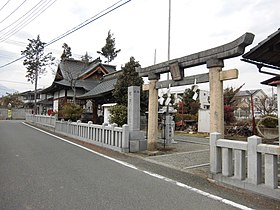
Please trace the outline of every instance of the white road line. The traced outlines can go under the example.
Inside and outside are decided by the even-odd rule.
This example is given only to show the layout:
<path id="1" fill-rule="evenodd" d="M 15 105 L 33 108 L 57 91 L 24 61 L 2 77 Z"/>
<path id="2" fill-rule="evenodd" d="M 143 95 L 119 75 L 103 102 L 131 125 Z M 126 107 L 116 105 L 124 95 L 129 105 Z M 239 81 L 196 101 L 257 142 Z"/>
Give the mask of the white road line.
<path id="1" fill-rule="evenodd" d="M 56 138 L 60 140 L 68 143 L 83 149 L 87 151 L 95 154 L 110 160 L 118 163 L 122 165 L 130 168 L 144 173 L 154 177 L 176 185 L 204 196 L 220 202 L 234 207 L 239 209 L 246 210 L 253 210 L 250 208 L 245 206 L 221 197 L 217 196 L 214 195 L 192 187 L 182 183 L 163 176 L 158 174 L 142 170 L 133 165 L 113 158 L 102 154 L 85 147 L 78 144 L 72 142 L 43 130 L 25 123 L 24 121 L 23 124 L 34 129 L 35 129 L 48 135 Z"/>
<path id="2" fill-rule="evenodd" d="M 184 169 L 189 169 L 201 167 L 210 165 L 210 163 L 206 163 L 204 164 L 200 164 L 186 167 L 182 168 Z"/>
<path id="3" fill-rule="evenodd" d="M 170 156 L 174 155 L 172 156 L 183 154 L 190 154 L 194 153 L 205 152 L 210 151 L 210 149 L 205 149 L 201 150 L 192 151 L 184 152 L 179 152 L 175 154 L 170 154 L 160 155 L 160 157 L 166 157 Z M 151 158 L 155 157 L 156 156 L 151 156 Z"/>

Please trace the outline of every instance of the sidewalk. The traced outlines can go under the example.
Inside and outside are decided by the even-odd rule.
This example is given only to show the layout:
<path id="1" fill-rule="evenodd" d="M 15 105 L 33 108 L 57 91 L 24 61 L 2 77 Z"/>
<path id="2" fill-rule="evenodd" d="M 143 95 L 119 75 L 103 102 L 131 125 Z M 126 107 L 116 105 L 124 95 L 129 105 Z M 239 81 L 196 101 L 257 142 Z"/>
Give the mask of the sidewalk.
<path id="1" fill-rule="evenodd" d="M 153 153 L 145 151 L 146 152 L 133 153 L 130 155 L 139 157 L 147 161 L 168 167 L 174 169 L 194 174 L 207 178 L 209 170 L 209 138 L 198 137 L 186 136 L 182 136 L 176 135 L 174 139 L 176 143 L 169 145 L 165 145 L 159 142 L 157 143 L 157 147 L 158 151 Z"/>

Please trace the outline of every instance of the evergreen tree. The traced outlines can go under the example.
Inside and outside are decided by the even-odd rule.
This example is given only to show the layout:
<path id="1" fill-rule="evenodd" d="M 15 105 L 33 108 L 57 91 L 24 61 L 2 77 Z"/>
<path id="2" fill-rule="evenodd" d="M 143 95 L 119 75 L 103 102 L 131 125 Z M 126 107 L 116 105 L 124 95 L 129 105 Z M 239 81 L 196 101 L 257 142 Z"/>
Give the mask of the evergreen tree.
<path id="1" fill-rule="evenodd" d="M 40 40 L 40 36 L 38 34 L 37 39 L 28 39 L 29 43 L 24 51 L 21 51 L 21 54 L 25 56 L 25 58 L 23 62 L 23 65 L 27 67 L 27 72 L 26 76 L 30 82 L 35 84 L 34 99 L 35 104 L 34 102 L 35 113 L 35 115 L 37 110 L 36 108 L 37 88 L 38 76 L 44 74 L 46 71 L 46 66 L 53 64 L 53 62 L 55 58 L 53 57 L 51 52 L 46 54 L 44 54 L 44 48 L 46 43 L 45 43 Z"/>
<path id="2" fill-rule="evenodd" d="M 65 42 L 62 47 L 63 48 L 63 52 L 61 56 L 61 60 L 67 59 L 71 58 L 72 54 L 71 50 L 71 46 L 70 48 Z"/>
<path id="3" fill-rule="evenodd" d="M 85 63 L 87 64 L 91 61 L 92 57 L 87 53 L 89 52 L 86 52 L 85 55 L 81 56 L 81 60 Z"/>
<path id="4" fill-rule="evenodd" d="M 148 99 L 147 94 L 142 91 L 143 80 L 138 74 L 136 71 L 136 67 L 140 67 L 139 61 L 135 61 L 135 57 L 131 57 L 129 62 L 125 64 L 125 65 L 122 69 L 123 73 L 119 76 L 113 92 L 113 96 L 118 104 L 127 106 L 128 94 L 128 87 L 131 86 L 140 86 L 141 94 L 140 92 L 141 110 L 142 112 L 146 111 L 147 107 L 147 101 Z"/>
<path id="5" fill-rule="evenodd" d="M 184 110 L 186 114 L 190 114 L 194 115 L 197 114 L 200 106 L 200 104 L 199 100 L 193 100 L 193 96 L 195 92 L 193 91 L 193 87 L 191 88 L 187 88 L 184 93 L 183 98 Z M 199 92 L 199 88 L 196 92 L 198 93 Z"/>
<path id="6" fill-rule="evenodd" d="M 102 51 L 97 51 L 97 53 L 98 53 L 105 57 L 108 60 L 104 63 L 108 63 L 108 64 L 117 57 L 117 54 L 121 51 L 120 49 L 116 50 L 115 45 L 115 39 L 111 33 L 110 29 L 108 32 L 108 35 L 106 39 L 106 43 L 104 47 L 100 50 Z"/>

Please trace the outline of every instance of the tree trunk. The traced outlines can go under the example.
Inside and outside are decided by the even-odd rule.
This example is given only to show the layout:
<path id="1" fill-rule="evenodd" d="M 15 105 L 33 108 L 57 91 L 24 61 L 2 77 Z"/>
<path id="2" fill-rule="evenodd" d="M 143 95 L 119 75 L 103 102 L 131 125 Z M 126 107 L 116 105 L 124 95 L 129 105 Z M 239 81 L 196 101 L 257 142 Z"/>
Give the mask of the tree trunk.
<path id="1" fill-rule="evenodd" d="M 38 70 L 36 67 L 35 74 L 35 83 L 34 98 L 34 113 L 36 116 L 37 112 L 37 89 L 38 75 Z"/>

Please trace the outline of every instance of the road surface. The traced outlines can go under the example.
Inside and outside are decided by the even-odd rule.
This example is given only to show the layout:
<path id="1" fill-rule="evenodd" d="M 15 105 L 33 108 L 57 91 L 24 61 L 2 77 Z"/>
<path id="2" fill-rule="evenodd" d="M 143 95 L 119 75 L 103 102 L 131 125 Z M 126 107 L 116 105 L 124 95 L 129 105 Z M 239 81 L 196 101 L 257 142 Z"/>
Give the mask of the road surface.
<path id="1" fill-rule="evenodd" d="M 123 209 L 225 209 L 237 209 L 238 206 L 226 204 L 214 196 L 205 195 L 201 192 L 191 189 L 181 184 L 144 171 L 130 167 L 71 144 L 32 128 L 19 121 L 0 121 L 0 209 L 6 210 L 43 209 Z"/>

